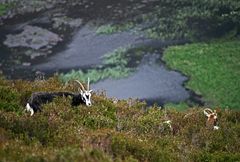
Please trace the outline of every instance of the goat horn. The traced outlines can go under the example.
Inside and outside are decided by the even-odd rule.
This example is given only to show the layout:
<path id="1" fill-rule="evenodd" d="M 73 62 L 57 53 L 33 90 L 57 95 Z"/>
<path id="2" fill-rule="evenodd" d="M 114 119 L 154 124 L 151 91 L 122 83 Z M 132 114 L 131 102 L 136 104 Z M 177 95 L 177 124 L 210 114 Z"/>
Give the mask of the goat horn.
<path id="1" fill-rule="evenodd" d="M 204 109 L 204 113 L 206 116 L 209 116 L 210 113 L 213 113 L 213 111 L 210 109 L 209 108 Z M 209 112 L 206 111 L 209 111 Z M 209 113 L 210 112 L 210 113 Z"/>
<path id="2" fill-rule="evenodd" d="M 90 80 L 88 76 L 88 85 L 87 89 L 89 92 L 90 88 Z"/>
<path id="3" fill-rule="evenodd" d="M 82 83 L 77 80 L 73 80 L 76 82 L 81 86 L 82 90 L 85 90 L 84 85 L 83 87 Z"/>

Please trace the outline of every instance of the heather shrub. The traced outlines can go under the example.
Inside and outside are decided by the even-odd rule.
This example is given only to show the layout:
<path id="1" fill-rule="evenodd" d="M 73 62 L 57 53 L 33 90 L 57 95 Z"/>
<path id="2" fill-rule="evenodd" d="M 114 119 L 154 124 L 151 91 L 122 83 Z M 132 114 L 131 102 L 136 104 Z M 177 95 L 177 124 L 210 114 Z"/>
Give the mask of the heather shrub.
<path id="1" fill-rule="evenodd" d="M 174 157 L 174 153 L 168 150 L 167 152 L 165 149 L 158 146 L 154 144 L 147 141 L 143 140 L 140 138 L 132 137 L 128 137 L 128 135 L 120 134 L 115 136 L 114 135 L 112 142 L 112 147 L 113 155 L 117 157 L 119 157 L 124 160 L 124 157 L 127 156 L 133 156 L 133 158 L 137 159 L 140 161 L 166 161 L 177 160 L 177 157 Z"/>
<path id="2" fill-rule="evenodd" d="M 17 92 L 11 89 L 11 87 L 7 86 L 1 86 L 0 84 L 0 109 L 7 111 L 13 111 L 17 112 L 18 110 L 18 113 L 21 109 L 20 102 L 19 103 L 20 96 Z"/>
<path id="3" fill-rule="evenodd" d="M 10 110 L 1 106 L 0 113 L 0 161 L 119 161 L 196 161 L 239 161 L 240 145 L 238 141 L 240 134 L 240 112 L 231 110 L 218 110 L 219 126 L 219 130 L 208 129 L 206 126 L 206 117 L 203 113 L 203 108 L 190 108 L 183 111 L 179 111 L 170 108 L 164 109 L 156 106 L 148 107 L 146 103 L 131 99 L 127 100 L 119 100 L 107 98 L 104 93 L 92 93 L 93 106 L 89 107 L 82 105 L 71 107 L 71 97 L 57 97 L 51 102 L 42 106 L 42 111 L 36 113 L 31 117 L 29 113 L 24 113 L 22 109 L 31 93 L 37 91 L 75 91 L 75 85 L 64 86 L 54 78 L 41 82 L 15 81 L 13 82 L 0 79 L 1 89 L 6 95 L 1 94 L 1 102 L 9 101 L 5 103 L 14 103 L 18 106 L 16 110 Z"/>
<path id="4" fill-rule="evenodd" d="M 105 155 L 101 150 L 95 149 L 88 149 L 84 151 L 78 148 L 67 148 L 69 147 L 65 148 L 58 153 L 56 159 L 53 160 L 57 162 L 74 161 L 92 162 L 98 161 L 99 162 L 108 162 L 112 161 L 110 157 Z"/>
<path id="5" fill-rule="evenodd" d="M 228 161 L 230 162 L 235 161 L 239 161 L 240 157 L 240 154 L 221 152 L 215 153 L 211 153 L 203 151 L 198 151 L 200 152 L 193 153 L 190 158 L 194 161 L 198 162 L 207 161 L 213 161 L 224 162 Z"/>

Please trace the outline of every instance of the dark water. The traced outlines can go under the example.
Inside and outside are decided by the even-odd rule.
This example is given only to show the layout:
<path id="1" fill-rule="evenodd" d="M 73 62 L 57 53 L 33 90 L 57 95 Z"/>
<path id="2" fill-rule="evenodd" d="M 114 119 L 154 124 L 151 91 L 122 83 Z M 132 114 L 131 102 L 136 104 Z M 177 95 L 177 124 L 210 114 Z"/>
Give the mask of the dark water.
<path id="1" fill-rule="evenodd" d="M 138 36 L 128 32 L 115 33 L 110 35 L 97 35 L 95 29 L 88 25 L 84 25 L 73 37 L 72 42 L 67 45 L 66 49 L 65 49 L 57 54 L 45 59 L 44 62 L 33 66 L 35 68 L 40 70 L 61 69 L 67 69 L 79 67 L 87 67 L 99 64 L 101 63 L 101 58 L 106 54 L 120 47 L 126 47 L 130 45 L 133 45 L 144 41 L 138 38 Z"/>
<path id="2" fill-rule="evenodd" d="M 107 79 L 94 84 L 92 88 L 98 90 L 106 90 L 106 94 L 110 97 L 114 97 L 122 99 L 132 98 L 139 99 L 143 99 L 155 102 L 161 105 L 168 102 L 174 102 L 176 103 L 187 100 L 190 96 L 187 90 L 182 86 L 183 82 L 187 80 L 187 78 L 178 73 L 174 71 L 170 71 L 165 68 L 164 65 L 160 65 L 156 63 L 156 56 L 152 55 L 147 55 L 149 56 L 145 56 L 141 64 L 137 69 L 136 72 L 129 76 L 129 77 L 116 80 L 112 79 Z"/>
<path id="3" fill-rule="evenodd" d="M 134 1 L 130 2 L 125 1 L 121 3 L 117 1 L 112 2 L 104 1 L 104 4 L 97 1 L 90 1 L 93 3 L 83 2 L 85 4 L 63 10 L 62 8 L 31 15 L 21 16 L 17 18 L 6 21 L 4 26 L 0 27 L 0 68 L 8 79 L 33 79 L 36 71 L 42 71 L 48 76 L 52 76 L 55 72 L 68 71 L 72 69 L 86 69 L 102 64 L 102 58 L 106 53 L 111 52 L 120 47 L 137 46 L 149 46 L 160 49 L 170 44 L 177 44 L 183 42 L 161 42 L 144 38 L 141 34 L 137 34 L 130 31 L 120 32 L 108 35 L 96 35 L 96 23 L 117 22 L 145 11 L 152 7 L 150 5 L 155 5 L 155 1 L 147 5 L 141 4 L 143 9 L 134 8 Z M 162 53 L 158 53 L 152 54 L 146 53 L 140 65 L 136 67 L 136 71 L 129 76 L 118 80 L 110 79 L 102 80 L 91 86 L 95 90 L 106 90 L 108 97 L 115 97 L 120 99 L 135 98 L 145 100 L 149 103 L 157 103 L 161 105 L 168 102 L 172 102 L 177 103 L 185 101 L 194 102 L 202 105 L 201 100 L 194 93 L 188 90 L 183 85 L 188 79 L 178 72 L 167 69 L 164 64 L 159 64 Z M 52 47 L 49 54 L 31 59 L 25 55 L 26 48 L 8 48 L 3 44 L 8 34 L 17 34 L 22 32 L 25 25 L 38 26 L 58 34 L 63 37 L 63 41 L 59 42 L 56 46 Z M 83 22 L 78 28 L 68 29 L 61 31 L 52 28 L 51 16 L 62 12 L 66 15 L 75 18 L 81 18 Z M 41 49 L 40 52 L 49 52 Z"/>

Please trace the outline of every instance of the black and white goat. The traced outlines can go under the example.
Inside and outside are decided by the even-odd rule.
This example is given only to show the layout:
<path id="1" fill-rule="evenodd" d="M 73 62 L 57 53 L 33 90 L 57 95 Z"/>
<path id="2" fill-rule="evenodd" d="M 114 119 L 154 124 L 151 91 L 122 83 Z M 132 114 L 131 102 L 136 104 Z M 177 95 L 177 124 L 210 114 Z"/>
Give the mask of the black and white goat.
<path id="1" fill-rule="evenodd" d="M 46 104 L 47 103 L 52 102 L 55 97 L 66 97 L 71 96 L 72 98 L 71 106 L 77 106 L 81 104 L 86 104 L 86 106 L 91 106 L 91 94 L 92 90 L 90 90 L 89 86 L 90 82 L 88 77 L 88 82 L 87 89 L 86 91 L 84 87 L 78 80 L 74 80 L 80 85 L 80 88 L 78 88 L 79 93 L 63 92 L 38 92 L 32 93 L 32 94 L 28 101 L 26 105 L 26 111 L 31 113 L 31 117 L 35 112 L 40 111 L 41 111 L 41 108 L 42 104 Z"/>

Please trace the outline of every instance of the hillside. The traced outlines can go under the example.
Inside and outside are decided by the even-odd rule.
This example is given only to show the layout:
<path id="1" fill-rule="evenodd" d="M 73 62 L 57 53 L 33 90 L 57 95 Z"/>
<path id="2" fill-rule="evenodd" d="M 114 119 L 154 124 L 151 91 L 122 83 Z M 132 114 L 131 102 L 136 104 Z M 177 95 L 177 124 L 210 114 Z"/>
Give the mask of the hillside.
<path id="1" fill-rule="evenodd" d="M 51 78 L 46 81 L 38 81 L 32 82 L 19 80 L 17 81 L 7 81 L 2 78 L 0 81 L 0 161 L 105 161 L 197 161 L 240 161 L 240 145 L 239 141 L 240 133 L 240 112 L 226 109 L 224 110 L 218 109 L 218 116 L 220 129 L 216 130 L 208 129 L 205 125 L 207 119 L 203 113 L 203 108 L 192 108 L 181 112 L 174 109 L 162 109 L 156 106 L 151 107 L 147 107 L 145 103 L 132 100 L 119 100 L 107 99 L 103 92 L 94 93 L 93 98 L 93 107 L 87 107 L 83 105 L 72 108 L 70 105 L 70 98 L 57 98 L 54 102 L 44 105 L 42 112 L 30 117 L 29 113 L 22 112 L 27 99 L 32 92 L 41 91 L 75 91 L 73 86 L 64 86 L 55 78 Z M 172 129 L 164 121 L 171 120 Z"/>

